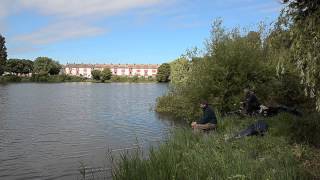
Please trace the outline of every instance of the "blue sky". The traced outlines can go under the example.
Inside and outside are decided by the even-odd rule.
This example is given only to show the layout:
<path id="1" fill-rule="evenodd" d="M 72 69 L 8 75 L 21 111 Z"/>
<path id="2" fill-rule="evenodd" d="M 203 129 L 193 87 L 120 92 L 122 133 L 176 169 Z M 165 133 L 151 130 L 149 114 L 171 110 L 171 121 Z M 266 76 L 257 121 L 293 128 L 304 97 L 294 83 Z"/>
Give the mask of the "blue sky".
<path id="1" fill-rule="evenodd" d="M 223 19 L 226 28 L 243 27 L 255 30 L 258 23 L 262 21 L 268 24 L 276 20 L 282 6 L 279 0 L 163 0 L 0 0 L 0 33 L 6 37 L 9 58 L 24 58 L 32 60 L 40 55 L 50 57 L 62 63 L 149 63 L 161 63 L 173 60 L 184 53 L 186 49 L 194 47 L 204 48 L 204 40 L 210 36 L 210 28 L 213 20 L 219 17 Z"/>

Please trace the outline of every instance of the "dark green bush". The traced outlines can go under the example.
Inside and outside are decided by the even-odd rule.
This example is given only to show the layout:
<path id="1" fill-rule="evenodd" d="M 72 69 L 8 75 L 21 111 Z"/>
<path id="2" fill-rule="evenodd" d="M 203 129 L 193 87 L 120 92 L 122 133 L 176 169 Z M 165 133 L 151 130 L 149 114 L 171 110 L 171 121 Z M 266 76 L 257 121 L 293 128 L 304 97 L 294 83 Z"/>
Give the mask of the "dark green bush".
<path id="1" fill-rule="evenodd" d="M 20 77 L 16 75 L 12 75 L 8 74 L 9 75 L 0 76 L 0 82 L 6 83 L 7 82 L 21 82 L 21 77 Z"/>
<path id="2" fill-rule="evenodd" d="M 293 140 L 298 143 L 307 143 L 316 147 L 320 148 L 320 126 L 319 122 L 320 118 L 320 114 L 316 113 L 314 113 L 302 118 L 298 118 L 291 124 L 290 128 L 291 136 L 292 140 Z"/>
<path id="3" fill-rule="evenodd" d="M 50 82 L 54 83 L 63 82 L 81 82 L 86 81 L 86 78 L 81 77 L 77 76 L 63 75 L 50 75 L 43 73 L 45 74 L 33 74 L 31 78 L 31 81 L 36 82 Z"/>
<path id="4" fill-rule="evenodd" d="M 31 81 L 36 82 L 47 82 L 49 77 L 48 73 L 42 72 L 44 73 L 32 74 Z"/>

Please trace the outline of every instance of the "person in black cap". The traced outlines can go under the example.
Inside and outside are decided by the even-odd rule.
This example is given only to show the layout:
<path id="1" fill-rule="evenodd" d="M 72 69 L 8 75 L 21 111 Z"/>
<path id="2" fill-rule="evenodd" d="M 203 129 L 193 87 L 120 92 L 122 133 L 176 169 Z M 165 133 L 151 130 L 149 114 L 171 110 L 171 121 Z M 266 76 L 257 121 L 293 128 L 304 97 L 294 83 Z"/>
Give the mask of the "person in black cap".
<path id="1" fill-rule="evenodd" d="M 244 91 L 245 97 L 245 101 L 243 103 L 243 107 L 245 111 L 245 113 L 249 115 L 253 115 L 257 113 L 260 109 L 260 104 L 257 97 L 256 97 L 255 93 L 248 88 L 245 88 Z"/>
<path id="2" fill-rule="evenodd" d="M 214 112 L 209 106 L 207 101 L 204 100 L 200 102 L 200 107 L 203 111 L 203 114 L 201 118 L 197 121 L 191 123 L 191 127 L 194 129 L 205 130 L 211 130 L 216 128 L 217 126 L 217 120 L 216 116 Z"/>

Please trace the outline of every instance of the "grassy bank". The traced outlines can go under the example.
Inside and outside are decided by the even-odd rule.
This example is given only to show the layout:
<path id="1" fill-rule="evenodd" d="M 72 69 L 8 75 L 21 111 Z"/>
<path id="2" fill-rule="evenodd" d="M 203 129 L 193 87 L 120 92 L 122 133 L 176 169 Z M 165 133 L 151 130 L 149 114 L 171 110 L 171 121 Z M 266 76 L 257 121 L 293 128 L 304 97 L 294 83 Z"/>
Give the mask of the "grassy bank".
<path id="1" fill-rule="evenodd" d="M 28 82 L 45 82 L 52 83 L 73 82 L 83 82 L 104 83 L 118 82 L 141 83 L 153 83 L 157 82 L 154 78 L 134 77 L 123 77 L 117 76 L 113 77 L 109 80 L 107 80 L 103 82 L 100 80 L 95 80 L 77 76 L 63 75 L 34 75 L 31 77 L 27 77 L 12 75 L 7 75 L 3 76 L 0 76 L 0 83 L 7 83 Z"/>
<path id="2" fill-rule="evenodd" d="M 0 83 L 9 83 L 28 82 L 47 82 L 51 83 L 68 82 L 85 82 L 89 80 L 87 79 L 82 77 L 63 75 L 48 75 L 44 76 L 34 75 L 32 77 L 28 77 L 12 75 L 6 75 L 4 76 L 0 76 Z"/>
<path id="3" fill-rule="evenodd" d="M 299 121 L 293 117 L 286 115 L 281 115 L 267 120 L 270 126 L 268 134 L 263 137 L 257 136 L 244 138 L 236 140 L 226 140 L 236 132 L 246 127 L 251 123 L 255 121 L 254 119 L 240 119 L 236 117 L 225 118 L 220 120 L 219 129 L 215 132 L 208 134 L 195 134 L 189 129 L 180 129 L 175 131 L 173 136 L 165 144 L 161 145 L 159 149 L 154 150 L 150 149 L 150 155 L 148 159 L 142 159 L 138 155 L 132 156 L 123 156 L 120 164 L 114 172 L 114 179 L 214 179 L 315 179 L 320 178 L 320 153 L 315 147 L 305 144 L 298 144 L 290 130 L 292 121 Z"/>

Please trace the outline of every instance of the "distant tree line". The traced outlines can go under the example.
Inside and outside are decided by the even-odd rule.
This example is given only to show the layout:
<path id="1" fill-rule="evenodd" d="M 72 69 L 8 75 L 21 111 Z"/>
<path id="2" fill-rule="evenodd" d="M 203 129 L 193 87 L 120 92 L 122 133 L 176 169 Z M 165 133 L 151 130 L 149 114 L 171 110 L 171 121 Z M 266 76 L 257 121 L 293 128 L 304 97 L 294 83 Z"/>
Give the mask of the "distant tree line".
<path id="1" fill-rule="evenodd" d="M 0 33 L 0 76 L 6 73 L 10 75 L 21 76 L 27 76 L 31 74 L 34 81 L 46 81 L 47 77 L 53 75 L 58 75 L 62 67 L 59 62 L 47 57 L 37 57 L 34 61 L 26 59 L 7 59 L 7 49 L 5 45 L 5 39 Z M 136 82 L 140 80 L 143 81 L 149 81 L 153 79 L 149 77 L 146 79 L 135 76 L 130 79 L 126 78 L 121 78 L 116 76 L 113 78 L 111 70 L 108 68 L 106 68 L 101 71 L 99 70 L 93 70 L 91 73 L 94 80 L 103 82 L 108 81 L 112 79 L 116 82 L 129 81 Z M 168 63 L 164 63 L 158 68 L 158 72 L 155 79 L 159 82 L 170 82 L 170 66 Z"/>
<path id="2" fill-rule="evenodd" d="M 34 61 L 23 59 L 8 59 L 4 67 L 3 66 L 4 71 L 10 74 L 15 75 L 40 74 L 41 75 L 56 75 L 60 73 L 61 66 L 59 62 L 55 61 L 50 58 L 46 57 L 38 57 Z"/>

